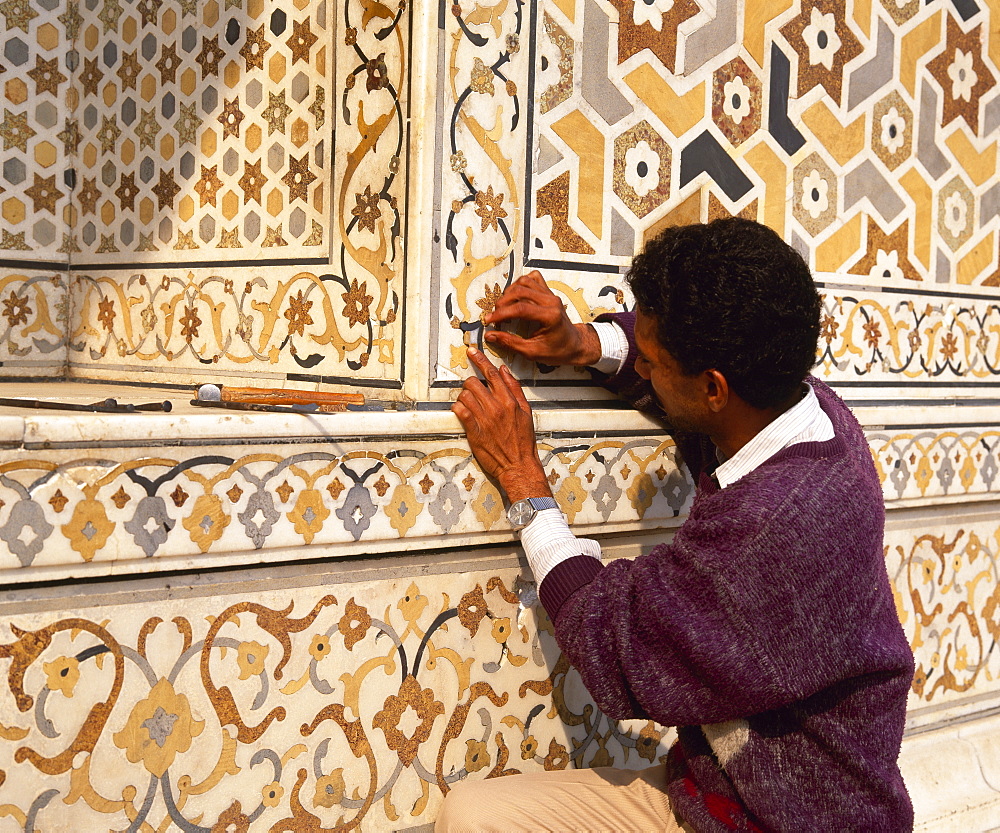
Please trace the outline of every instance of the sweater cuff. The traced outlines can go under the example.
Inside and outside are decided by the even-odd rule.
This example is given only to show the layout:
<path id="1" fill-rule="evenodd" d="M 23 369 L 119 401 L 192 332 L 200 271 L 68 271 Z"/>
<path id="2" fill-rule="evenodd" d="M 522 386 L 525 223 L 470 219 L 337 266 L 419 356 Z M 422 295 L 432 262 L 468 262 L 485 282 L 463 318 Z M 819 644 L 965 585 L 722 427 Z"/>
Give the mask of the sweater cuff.
<path id="1" fill-rule="evenodd" d="M 563 605 L 577 590 L 590 583 L 603 568 L 601 562 L 590 556 L 581 554 L 561 562 L 549 572 L 539 587 L 539 598 L 550 619 L 555 622 Z"/>

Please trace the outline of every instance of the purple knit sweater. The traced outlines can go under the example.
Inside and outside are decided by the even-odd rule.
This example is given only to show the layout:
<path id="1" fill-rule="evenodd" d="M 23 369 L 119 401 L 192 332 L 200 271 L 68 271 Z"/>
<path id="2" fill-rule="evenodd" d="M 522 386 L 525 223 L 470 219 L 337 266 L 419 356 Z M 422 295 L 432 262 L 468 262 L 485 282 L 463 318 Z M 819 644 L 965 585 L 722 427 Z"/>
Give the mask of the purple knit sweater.
<path id="1" fill-rule="evenodd" d="M 541 600 L 555 625 L 556 638 L 599 706 L 613 719 L 646 718 L 678 728 L 678 741 L 668 754 L 668 792 L 681 817 L 698 831 L 754 830 L 797 831 L 866 830 L 895 831 L 912 829 L 913 811 L 897 765 L 914 660 L 898 619 L 884 563 L 882 493 L 863 432 L 846 405 L 824 383 L 808 378 L 836 431 L 833 440 L 791 445 L 722 491 L 704 471 L 712 445 L 691 437 L 678 437 L 678 444 L 699 485 L 689 517 L 672 539 L 633 561 L 618 560 L 606 566 L 582 555 L 554 567 L 540 587 Z M 635 373 L 631 318 L 616 315 L 630 339 L 628 364 L 609 384 L 646 411 L 653 408 L 648 389 Z"/>

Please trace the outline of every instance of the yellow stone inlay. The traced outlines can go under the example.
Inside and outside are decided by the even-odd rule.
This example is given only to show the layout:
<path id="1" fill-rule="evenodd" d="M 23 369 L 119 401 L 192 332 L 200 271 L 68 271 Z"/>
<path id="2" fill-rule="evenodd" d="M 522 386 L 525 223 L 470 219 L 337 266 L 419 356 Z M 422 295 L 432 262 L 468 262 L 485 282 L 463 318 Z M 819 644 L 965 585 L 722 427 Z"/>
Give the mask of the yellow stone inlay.
<path id="1" fill-rule="evenodd" d="M 25 217 L 25 206 L 21 201 L 15 198 L 8 198 L 2 202 L 2 217 L 8 222 L 15 225 L 24 221 Z"/>
<path id="2" fill-rule="evenodd" d="M 255 19 L 259 17 L 263 13 L 264 7 L 264 0 L 248 0 L 247 7 L 248 14 Z"/>
<path id="3" fill-rule="evenodd" d="M 675 225 L 688 225 L 702 222 L 702 210 L 705 193 L 705 187 L 696 191 L 683 201 L 672 209 L 663 217 L 651 226 L 644 230 L 643 237 L 644 243 L 652 239 L 664 228 Z"/>
<path id="4" fill-rule="evenodd" d="M 899 179 L 900 183 L 912 199 L 916 207 L 913 223 L 914 234 L 913 241 L 913 252 L 926 269 L 930 267 L 931 237 L 933 218 L 933 195 L 932 188 L 914 167 Z"/>
<path id="5" fill-rule="evenodd" d="M 77 212 L 75 206 L 71 204 L 63 206 L 63 221 L 71 228 L 75 228 L 77 221 Z"/>
<path id="6" fill-rule="evenodd" d="M 117 87 L 115 83 L 110 82 L 104 85 L 102 97 L 106 105 L 110 107 L 114 105 L 117 99 Z"/>
<path id="7" fill-rule="evenodd" d="M 825 272 L 834 272 L 841 268 L 851 256 L 856 254 L 861 244 L 861 212 L 857 213 L 832 235 L 815 249 L 815 270 Z"/>
<path id="8" fill-rule="evenodd" d="M 121 159 L 124 164 L 129 165 L 134 161 L 135 155 L 135 143 L 130 139 L 126 139 L 122 142 L 120 153 Z"/>
<path id="9" fill-rule="evenodd" d="M 309 134 L 309 126 L 303 119 L 298 118 L 292 123 L 291 130 L 291 140 L 296 147 L 300 147 L 308 140 Z"/>
<path id="10" fill-rule="evenodd" d="M 58 30 L 50 23 L 46 23 L 38 27 L 36 34 L 37 44 L 46 50 L 54 49 L 58 46 L 59 40 Z"/>
<path id="11" fill-rule="evenodd" d="M 745 154 L 745 158 L 754 170 L 764 180 L 765 190 L 763 200 L 763 223 L 771 228 L 780 236 L 784 237 L 787 202 L 786 196 L 788 176 L 786 166 L 781 156 L 777 155 L 765 141 L 761 141 Z"/>
<path id="12" fill-rule="evenodd" d="M 84 33 L 84 43 L 87 49 L 91 51 L 97 48 L 100 38 L 100 34 L 97 26 L 92 24 L 87 27 Z"/>
<path id="13" fill-rule="evenodd" d="M 194 201 L 189 194 L 181 199 L 178 208 L 178 215 L 183 222 L 187 222 L 193 217 L 195 208 Z"/>
<path id="14" fill-rule="evenodd" d="M 981 153 L 977 151 L 963 129 L 960 127 L 946 138 L 946 143 L 955 156 L 959 164 L 972 179 L 978 187 L 994 177 L 997 168 L 996 163 L 997 145 L 995 140 L 991 141 Z"/>
<path id="15" fill-rule="evenodd" d="M 114 203 L 110 200 L 106 200 L 101 204 L 100 214 L 102 222 L 106 225 L 109 226 L 113 224 L 116 216 L 116 209 Z"/>
<path id="16" fill-rule="evenodd" d="M 131 44 L 134 40 L 137 34 L 137 22 L 135 18 L 131 17 L 127 17 L 124 22 L 122 28 L 122 34 L 125 42 Z"/>
<path id="17" fill-rule="evenodd" d="M 316 70 L 322 76 L 327 76 L 327 50 L 324 44 L 318 51 L 316 56 L 315 63 Z"/>
<path id="18" fill-rule="evenodd" d="M 276 53 L 269 61 L 268 65 L 269 77 L 274 82 L 278 82 L 282 80 L 286 71 L 286 58 L 280 53 Z"/>
<path id="19" fill-rule="evenodd" d="M 173 8 L 169 8 L 164 11 L 161 20 L 161 27 L 164 32 L 169 35 L 173 32 L 176 26 L 176 13 Z"/>
<path id="20" fill-rule="evenodd" d="M 157 93 L 158 87 L 157 79 L 150 74 L 146 74 L 142 79 L 140 86 L 141 95 L 144 101 L 150 102 Z"/>
<path id="21" fill-rule="evenodd" d="M 197 74 L 193 69 L 189 68 L 183 71 L 181 75 L 180 84 L 181 92 L 188 96 L 192 95 L 197 86 Z"/>
<path id="22" fill-rule="evenodd" d="M 792 6 L 793 0 L 756 0 L 755 2 L 744 4 L 744 44 L 751 56 L 756 61 L 758 69 L 763 69 L 765 60 L 765 25 Z"/>
<path id="23" fill-rule="evenodd" d="M 700 122 L 706 111 L 706 83 L 703 82 L 682 96 L 675 94 L 668 83 L 648 64 L 644 64 L 625 76 L 625 81 L 636 94 L 674 135 L 679 137 Z"/>
<path id="24" fill-rule="evenodd" d="M 991 23 L 989 28 L 988 41 L 988 53 L 995 67 L 1000 67 L 1000 0 L 985 0 L 990 12 L 989 18 Z"/>
<path id="25" fill-rule="evenodd" d="M 605 151 L 603 134 L 578 109 L 553 124 L 553 130 L 579 157 L 579 185 L 577 205 L 577 216 L 599 239 L 602 235 L 604 196 L 604 167 Z"/>
<path id="26" fill-rule="evenodd" d="M 575 22 L 575 0 L 554 0 L 555 4 L 570 22 Z"/>
<path id="27" fill-rule="evenodd" d="M 97 147 L 92 143 L 88 142 L 84 147 L 82 156 L 84 163 L 87 168 L 92 168 L 96 165 L 97 157 Z"/>
<path id="28" fill-rule="evenodd" d="M 15 104 L 22 104 L 27 99 L 28 91 L 26 83 L 21 79 L 13 79 L 5 83 L 5 95 L 8 100 Z"/>
<path id="29" fill-rule="evenodd" d="M 148 224 L 153 220 L 154 214 L 154 203 L 150 198 L 145 197 L 140 201 L 139 210 L 139 215 L 140 221 L 144 224 Z"/>
<path id="30" fill-rule="evenodd" d="M 853 16 L 855 22 L 863 33 L 865 37 L 870 37 L 870 33 L 872 16 L 872 0 L 854 0 L 853 7 Z"/>
<path id="31" fill-rule="evenodd" d="M 207 157 L 211 157 L 216 153 L 217 145 L 217 136 L 213 128 L 209 128 L 203 133 L 201 141 L 201 149 L 203 154 Z"/>
<path id="32" fill-rule="evenodd" d="M 219 6 L 216 0 L 210 0 L 206 2 L 203 8 L 203 22 L 208 27 L 212 27 L 218 22 L 219 16 Z"/>
<path id="33" fill-rule="evenodd" d="M 173 134 L 168 133 L 161 139 L 160 146 L 161 157 L 168 160 L 174 155 L 175 149 L 175 142 Z"/>
<path id="34" fill-rule="evenodd" d="M 230 61 L 224 68 L 224 81 L 227 87 L 231 89 L 235 87 L 240 82 L 241 76 L 241 70 L 238 64 L 234 61 Z"/>
<path id="35" fill-rule="evenodd" d="M 322 212 L 324 209 L 324 183 L 320 182 L 313 190 L 313 205 L 316 210 Z"/>
<path id="36" fill-rule="evenodd" d="M 79 103 L 79 90 L 75 87 L 70 87 L 66 92 L 66 103 L 68 108 L 71 113 L 76 111 Z"/>
<path id="37" fill-rule="evenodd" d="M 301 11 L 309 4 L 309 0 L 294 0 L 295 8 Z"/>
<path id="38" fill-rule="evenodd" d="M 39 143 L 35 148 L 34 154 L 36 162 L 43 168 L 49 167 L 56 162 L 57 154 L 56 148 L 49 142 L 45 141 Z"/>
<path id="39" fill-rule="evenodd" d="M 942 41 L 941 11 L 937 10 L 929 17 L 901 39 L 899 48 L 900 62 L 899 78 L 911 96 L 914 96 L 917 72 L 917 63 L 921 57 Z"/>
<path id="40" fill-rule="evenodd" d="M 804 112 L 803 120 L 822 146 L 829 151 L 840 165 L 845 165 L 858 154 L 864 150 L 865 138 L 865 116 L 862 115 L 845 127 L 830 110 L 825 101 L 820 99 Z"/>
<path id="41" fill-rule="evenodd" d="M 239 208 L 239 198 L 231 189 L 223 195 L 222 202 L 222 212 L 224 217 L 228 220 L 232 220 L 238 212 Z"/>
<path id="42" fill-rule="evenodd" d="M 262 142 L 262 132 L 260 126 L 256 124 L 252 124 L 246 131 L 245 140 L 246 146 L 252 153 L 257 151 Z"/>
<path id="43" fill-rule="evenodd" d="M 991 229 L 979 243 L 974 246 L 972 250 L 959 261 L 957 269 L 957 279 L 960 284 L 971 285 L 991 264 L 995 246 L 994 241 L 995 232 Z"/>
<path id="44" fill-rule="evenodd" d="M 282 212 L 284 203 L 282 195 L 279 189 L 275 188 L 268 193 L 266 204 L 268 212 L 272 216 L 276 217 Z"/>

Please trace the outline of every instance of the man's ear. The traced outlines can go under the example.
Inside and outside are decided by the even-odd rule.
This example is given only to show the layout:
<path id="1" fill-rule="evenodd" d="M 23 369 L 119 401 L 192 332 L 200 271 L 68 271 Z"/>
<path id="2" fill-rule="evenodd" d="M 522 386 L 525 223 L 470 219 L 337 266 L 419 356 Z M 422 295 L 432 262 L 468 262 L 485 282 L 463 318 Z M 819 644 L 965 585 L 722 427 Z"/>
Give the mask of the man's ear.
<path id="1" fill-rule="evenodd" d="M 723 374 L 715 369 L 709 369 L 703 372 L 704 389 L 708 406 L 713 413 L 720 413 L 728 404 L 730 393 L 728 382 Z"/>

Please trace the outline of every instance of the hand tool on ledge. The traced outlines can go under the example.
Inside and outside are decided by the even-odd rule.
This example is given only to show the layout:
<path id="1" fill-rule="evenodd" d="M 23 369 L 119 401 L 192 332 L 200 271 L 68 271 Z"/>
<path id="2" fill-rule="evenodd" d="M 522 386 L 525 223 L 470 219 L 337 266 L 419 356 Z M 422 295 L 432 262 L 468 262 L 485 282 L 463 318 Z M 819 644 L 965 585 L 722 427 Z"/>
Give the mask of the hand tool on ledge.
<path id="1" fill-rule="evenodd" d="M 97 413 L 133 413 L 137 411 L 157 411 L 170 412 L 173 405 L 168 401 L 136 405 L 129 403 L 119 403 L 115 398 L 109 398 L 92 404 L 0 397 L 0 406 L 34 409 L 62 410 Z"/>
<path id="2" fill-rule="evenodd" d="M 350 405 L 365 405 L 364 394 L 354 393 L 324 392 L 293 389 L 279 389 L 244 387 L 233 387 L 205 384 L 198 388 L 192 404 L 211 407 L 226 407 L 241 410 L 306 410 L 306 406 L 314 406 L 310 410 L 325 413 L 346 411 Z M 237 406 L 256 406 L 243 408 Z"/>

